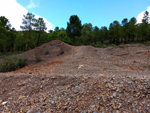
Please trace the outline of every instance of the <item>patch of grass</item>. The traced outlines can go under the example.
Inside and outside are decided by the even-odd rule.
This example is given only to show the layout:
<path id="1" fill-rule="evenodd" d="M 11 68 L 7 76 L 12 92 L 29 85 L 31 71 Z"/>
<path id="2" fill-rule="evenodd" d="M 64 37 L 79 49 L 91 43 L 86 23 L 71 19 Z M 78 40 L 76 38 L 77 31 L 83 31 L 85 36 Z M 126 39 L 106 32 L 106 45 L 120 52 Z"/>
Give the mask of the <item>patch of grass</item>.
<path id="1" fill-rule="evenodd" d="M 48 49 L 45 51 L 45 55 L 48 55 L 49 54 L 49 50 Z"/>
<path id="2" fill-rule="evenodd" d="M 27 65 L 28 65 L 28 59 L 26 58 L 19 58 L 18 61 L 18 68 L 21 68 Z"/>
<path id="3" fill-rule="evenodd" d="M 150 41 L 148 41 L 143 44 L 147 45 L 150 45 Z"/>
<path id="4" fill-rule="evenodd" d="M 104 45 L 102 45 L 102 48 L 106 48 L 107 47 L 104 43 Z"/>
<path id="5" fill-rule="evenodd" d="M 105 40 L 103 43 L 107 45 L 109 45 L 110 41 L 109 40 Z"/>
<path id="6" fill-rule="evenodd" d="M 0 52 L 0 59 L 8 58 L 8 57 L 19 54 L 25 52 L 23 51 L 17 51 L 13 52 Z"/>
<path id="7" fill-rule="evenodd" d="M 12 57 L 14 58 L 7 58 L 3 60 L 5 61 L 0 62 L 0 72 L 4 72 L 13 71 L 16 69 L 24 67 L 24 66 L 28 65 L 28 59 L 26 58 L 19 58 L 19 59 L 16 57 Z"/>
<path id="8" fill-rule="evenodd" d="M 95 44 L 93 43 L 91 43 L 88 45 L 95 46 Z"/>
<path id="9" fill-rule="evenodd" d="M 113 53 L 109 54 L 112 55 L 113 55 Z"/>
<path id="10" fill-rule="evenodd" d="M 101 47 L 100 44 L 97 44 L 96 47 L 99 47 L 97 48 Z"/>
<path id="11" fill-rule="evenodd" d="M 35 54 L 35 59 L 37 62 L 41 61 L 41 57 L 38 51 L 35 51 L 34 56 Z"/>

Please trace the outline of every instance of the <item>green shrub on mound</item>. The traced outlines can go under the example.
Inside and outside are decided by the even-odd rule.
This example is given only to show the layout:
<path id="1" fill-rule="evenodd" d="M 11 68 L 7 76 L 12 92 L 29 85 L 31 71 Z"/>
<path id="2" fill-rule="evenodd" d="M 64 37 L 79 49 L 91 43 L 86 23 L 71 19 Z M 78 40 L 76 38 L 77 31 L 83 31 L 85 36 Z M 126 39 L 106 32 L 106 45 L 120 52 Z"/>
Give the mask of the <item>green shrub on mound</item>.
<path id="1" fill-rule="evenodd" d="M 3 60 L 5 61 L 1 62 L 0 63 L 0 72 L 4 72 L 13 71 L 16 69 L 21 68 L 27 65 L 28 65 L 28 59 L 26 58 L 19 58 L 19 59 L 16 57 L 12 58 L 7 58 Z"/>
<path id="2" fill-rule="evenodd" d="M 37 62 L 41 61 L 41 57 L 39 52 L 37 51 L 35 51 L 34 56 L 35 54 L 35 59 Z"/>
<path id="3" fill-rule="evenodd" d="M 45 55 L 48 55 L 49 54 L 49 50 L 47 50 L 49 49 L 45 50 Z"/>

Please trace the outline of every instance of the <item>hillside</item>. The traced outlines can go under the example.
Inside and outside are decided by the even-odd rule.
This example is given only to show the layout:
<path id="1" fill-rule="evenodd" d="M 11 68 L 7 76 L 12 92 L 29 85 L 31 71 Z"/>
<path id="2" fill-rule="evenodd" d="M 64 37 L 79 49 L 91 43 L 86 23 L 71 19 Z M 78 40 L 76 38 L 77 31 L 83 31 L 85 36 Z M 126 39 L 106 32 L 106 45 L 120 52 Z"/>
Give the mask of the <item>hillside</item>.
<path id="1" fill-rule="evenodd" d="M 114 46 L 106 48 L 97 48 L 90 46 L 72 46 L 58 40 L 54 40 L 41 46 L 34 49 L 18 55 L 24 57 L 28 57 L 29 61 L 29 65 L 25 67 L 12 72 L 4 73 L 0 73 L 0 112 L 3 111 L 7 112 L 12 111 L 12 113 L 16 111 L 22 113 L 32 113 L 39 112 L 37 113 L 61 112 L 65 112 L 69 113 L 73 112 L 90 112 L 94 113 L 105 112 L 119 112 L 117 113 L 125 112 L 150 112 L 150 46 L 142 45 L 130 45 Z M 36 62 L 34 57 L 35 52 L 38 52 L 42 60 L 40 62 Z M 49 50 L 49 54 L 45 55 L 45 50 Z"/>
<path id="2" fill-rule="evenodd" d="M 84 74 L 91 72 L 92 73 L 97 73 L 105 71 L 149 71 L 150 69 L 150 54 L 149 49 L 150 51 L 150 46 L 140 45 L 125 45 L 113 47 L 109 47 L 104 49 L 100 48 L 95 48 L 91 46 L 72 46 L 58 40 L 56 40 L 45 44 L 39 47 L 19 55 L 24 57 L 28 57 L 29 61 L 29 65 L 22 69 L 20 69 L 14 72 L 33 73 L 50 73 L 69 74 L 69 73 L 73 74 L 77 73 Z M 41 62 L 35 62 L 35 52 L 39 53 L 42 60 Z M 82 65 L 85 67 L 79 70 L 78 70 L 78 65 Z M 44 55 L 46 50 L 49 50 L 50 53 L 48 55 Z"/>

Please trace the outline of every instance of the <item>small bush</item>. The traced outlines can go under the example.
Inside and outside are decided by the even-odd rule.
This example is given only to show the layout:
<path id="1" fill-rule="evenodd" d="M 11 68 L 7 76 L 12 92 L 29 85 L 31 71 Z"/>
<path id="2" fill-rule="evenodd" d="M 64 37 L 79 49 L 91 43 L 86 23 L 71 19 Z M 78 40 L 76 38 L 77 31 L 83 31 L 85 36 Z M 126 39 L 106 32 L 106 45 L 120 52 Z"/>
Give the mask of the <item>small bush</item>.
<path id="1" fill-rule="evenodd" d="M 93 43 L 91 43 L 88 45 L 95 46 L 95 44 Z"/>
<path id="2" fill-rule="evenodd" d="M 109 54 L 112 55 L 113 55 L 113 53 Z"/>
<path id="3" fill-rule="evenodd" d="M 27 65 L 28 65 L 28 59 L 26 58 L 19 58 L 19 59 L 16 57 L 12 58 L 8 58 L 4 59 L 4 61 L 0 63 L 0 72 L 4 72 L 13 71 L 16 69 L 21 68 Z"/>
<path id="4" fill-rule="evenodd" d="M 145 45 L 150 45 L 150 41 L 146 41 L 148 42 L 144 42 Z"/>
<path id="5" fill-rule="evenodd" d="M 117 46 L 115 44 L 111 44 L 111 46 Z"/>
<path id="6" fill-rule="evenodd" d="M 100 44 L 98 44 L 95 46 L 99 48 L 100 46 Z"/>
<path id="7" fill-rule="evenodd" d="M 0 59 L 8 58 L 8 57 L 19 54 L 25 52 L 23 51 L 16 51 L 12 52 L 0 52 Z"/>
<path id="8" fill-rule="evenodd" d="M 49 50 L 48 49 L 45 51 L 45 55 L 48 55 L 49 54 Z"/>
<path id="9" fill-rule="evenodd" d="M 18 63 L 19 68 L 21 68 L 27 65 L 28 65 L 28 59 L 26 58 L 22 59 L 24 58 L 19 58 Z"/>
<path id="10" fill-rule="evenodd" d="M 121 44 L 118 45 L 120 46 L 125 45 L 123 44 L 125 43 L 121 43 Z"/>
<path id="11" fill-rule="evenodd" d="M 111 42 L 109 40 L 105 40 L 103 43 L 107 45 Z"/>
<path id="12" fill-rule="evenodd" d="M 104 45 L 102 45 L 102 48 L 106 48 L 107 47 L 104 43 Z"/>
<path id="13" fill-rule="evenodd" d="M 37 62 L 41 61 L 41 59 L 40 55 L 38 51 L 35 51 L 35 59 Z"/>

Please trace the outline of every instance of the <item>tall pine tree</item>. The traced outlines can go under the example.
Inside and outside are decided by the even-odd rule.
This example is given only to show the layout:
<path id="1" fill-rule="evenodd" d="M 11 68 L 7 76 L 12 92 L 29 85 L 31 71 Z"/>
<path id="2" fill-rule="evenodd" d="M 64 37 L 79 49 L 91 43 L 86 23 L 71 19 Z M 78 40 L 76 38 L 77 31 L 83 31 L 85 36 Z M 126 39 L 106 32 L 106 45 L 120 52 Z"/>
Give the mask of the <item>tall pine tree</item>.
<path id="1" fill-rule="evenodd" d="M 76 40 L 76 38 L 75 40 L 76 36 L 79 37 L 83 34 L 81 32 L 82 28 L 81 21 L 77 15 L 72 15 L 69 20 L 69 22 L 67 22 L 67 27 L 66 31 L 68 36 L 69 36 L 75 44 Z"/>

